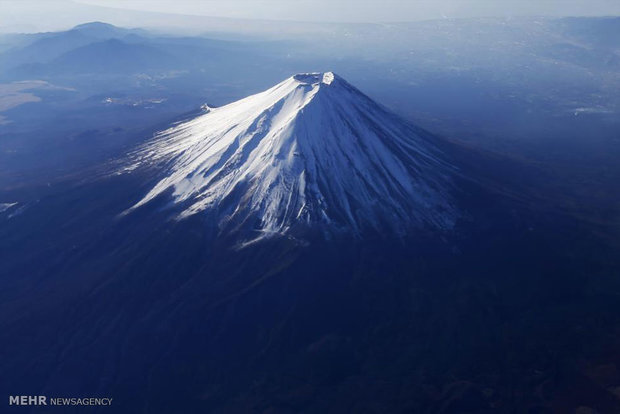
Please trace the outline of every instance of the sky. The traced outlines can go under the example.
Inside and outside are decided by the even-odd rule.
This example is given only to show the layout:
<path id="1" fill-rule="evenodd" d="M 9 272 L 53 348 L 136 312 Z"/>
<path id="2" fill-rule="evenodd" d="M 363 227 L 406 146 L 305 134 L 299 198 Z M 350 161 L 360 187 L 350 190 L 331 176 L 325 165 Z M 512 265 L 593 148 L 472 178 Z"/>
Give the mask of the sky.
<path id="1" fill-rule="evenodd" d="M 140 26 L 142 16 L 134 11 L 151 16 L 144 21 L 151 25 L 158 23 L 154 16 L 159 16 L 162 25 L 166 22 L 162 14 L 184 15 L 314 22 L 360 22 L 377 23 L 434 19 L 500 16 L 585 16 L 620 15 L 620 0 L 0 0 L 0 30 L 6 32 L 12 29 L 23 31 L 35 31 L 60 29 L 88 21 L 101 20 L 112 20 L 123 21 L 123 17 L 131 15 L 131 20 Z"/>
<path id="2" fill-rule="evenodd" d="M 195 14 L 215 16 L 286 20 L 345 22 L 373 22 L 408 21 L 446 17 L 502 16 L 517 15 L 593 15 L 620 14 L 620 1 L 616 0 L 427 0 L 173 0 L 78 0 L 78 2 L 140 10 L 146 10 L 170 13 Z"/>

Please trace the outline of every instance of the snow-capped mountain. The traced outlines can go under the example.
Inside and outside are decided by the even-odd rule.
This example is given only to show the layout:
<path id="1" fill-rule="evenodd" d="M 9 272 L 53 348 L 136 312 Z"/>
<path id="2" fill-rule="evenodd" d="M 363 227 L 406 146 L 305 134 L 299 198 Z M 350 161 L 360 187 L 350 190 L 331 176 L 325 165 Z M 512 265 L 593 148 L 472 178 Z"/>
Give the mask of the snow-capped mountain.
<path id="1" fill-rule="evenodd" d="M 267 234 L 288 232 L 301 227 L 311 227 L 330 232 L 347 232 L 358 234 L 370 229 L 381 232 L 402 233 L 413 228 L 428 227 L 447 229 L 452 227 L 458 214 L 453 202 L 451 174 L 455 171 L 432 141 L 433 137 L 395 116 L 334 73 L 297 74 L 263 92 L 218 108 L 204 107 L 206 113 L 162 132 L 136 153 L 136 167 L 146 164 L 162 166 L 162 178 L 129 212 L 146 204 L 164 193 L 171 197 L 180 219 L 201 212 L 211 215 L 222 229 L 252 229 Z"/>

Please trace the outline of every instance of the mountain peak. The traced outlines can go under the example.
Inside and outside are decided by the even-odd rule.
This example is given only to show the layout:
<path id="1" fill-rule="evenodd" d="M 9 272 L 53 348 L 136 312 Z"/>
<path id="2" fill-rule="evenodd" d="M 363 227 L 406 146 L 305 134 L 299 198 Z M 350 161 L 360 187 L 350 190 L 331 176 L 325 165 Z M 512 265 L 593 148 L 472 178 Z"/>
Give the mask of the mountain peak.
<path id="1" fill-rule="evenodd" d="M 105 40 L 111 38 L 122 38 L 129 35 L 140 35 L 146 33 L 141 29 L 127 29 L 103 22 L 96 21 L 81 24 L 72 28 L 69 32 L 74 33 L 79 33 L 96 39 Z"/>
<path id="2" fill-rule="evenodd" d="M 322 84 L 329 85 L 335 80 L 336 76 L 333 72 L 314 72 L 310 73 L 300 73 L 293 76 L 293 79 L 303 85 L 314 85 L 322 83 Z"/>
<path id="3" fill-rule="evenodd" d="M 345 232 L 359 234 L 367 230 L 398 233 L 417 227 L 451 228 L 457 215 L 451 200 L 451 166 L 427 136 L 389 112 L 332 72 L 297 74 L 265 91 L 210 111 L 158 134 L 155 139 L 136 153 L 138 166 L 144 164 L 162 166 L 160 181 L 129 211 L 145 205 L 157 197 L 172 197 L 172 208 L 180 219 L 201 212 L 210 216 L 223 231 L 257 231 L 261 234 L 287 233 L 303 228 L 318 228 L 327 233 Z"/>
<path id="4" fill-rule="evenodd" d="M 77 25 L 73 27 L 74 30 L 89 29 L 96 28 L 100 28 L 117 29 L 117 27 L 111 24 L 99 21 L 91 21 L 93 22 L 88 22 Z"/>

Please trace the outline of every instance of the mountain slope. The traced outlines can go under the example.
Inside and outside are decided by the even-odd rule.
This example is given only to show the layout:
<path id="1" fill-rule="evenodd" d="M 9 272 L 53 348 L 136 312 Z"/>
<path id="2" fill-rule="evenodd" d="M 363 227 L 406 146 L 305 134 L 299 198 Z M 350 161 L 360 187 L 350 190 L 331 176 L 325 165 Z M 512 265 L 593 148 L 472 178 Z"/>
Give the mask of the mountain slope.
<path id="1" fill-rule="evenodd" d="M 171 56 L 155 47 L 147 44 L 139 44 L 129 43 L 116 39 L 110 39 L 92 43 L 65 53 L 50 63 L 46 70 L 55 73 L 124 73 L 145 70 L 149 68 L 159 68 L 171 66 Z"/>
<path id="2" fill-rule="evenodd" d="M 332 72 L 296 75 L 263 92 L 219 108 L 209 108 L 205 114 L 165 131 L 138 153 L 137 165 L 164 162 L 163 177 L 132 209 L 142 206 L 159 196 L 172 190 L 173 205 L 180 210 L 178 217 L 182 218 L 203 211 L 213 215 L 221 228 L 231 230 L 257 230 L 263 233 L 285 233 L 299 226 L 319 228 L 330 233 L 343 231 L 358 234 L 369 229 L 381 232 L 402 233 L 413 227 L 451 228 L 458 214 L 452 202 L 450 176 L 454 169 L 431 142 L 429 136 L 390 113 Z"/>
<path id="3" fill-rule="evenodd" d="M 58 33 L 30 35 L 25 45 L 20 45 L 3 52 L 0 59 L 0 69 L 5 70 L 31 64 L 39 64 L 48 62 L 68 52 L 77 48 L 83 47 L 97 40 L 84 33 L 77 31 L 68 31 Z"/>

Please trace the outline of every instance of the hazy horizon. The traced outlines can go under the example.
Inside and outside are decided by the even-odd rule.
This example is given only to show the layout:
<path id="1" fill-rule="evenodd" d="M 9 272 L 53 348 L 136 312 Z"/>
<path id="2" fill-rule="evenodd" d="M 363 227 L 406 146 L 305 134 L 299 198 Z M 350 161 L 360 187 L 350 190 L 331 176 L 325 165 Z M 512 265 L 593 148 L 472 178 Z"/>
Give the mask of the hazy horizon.
<path id="1" fill-rule="evenodd" d="M 53 0 L 47 1 L 25 0 L 0 0 L 6 24 L 0 23 L 0 32 L 37 32 L 67 29 L 81 23 L 99 21 L 122 26 L 155 28 L 193 32 L 205 30 L 206 18 L 210 29 L 213 23 L 225 24 L 219 20 L 232 19 L 245 19 L 257 21 L 271 20 L 281 22 L 296 22 L 308 24 L 329 23 L 373 23 L 377 24 L 453 18 L 469 18 L 498 17 L 503 18 L 532 16 L 549 17 L 598 17 L 620 15 L 620 3 L 608 0 L 584 1 L 552 1 L 541 2 L 513 0 L 498 2 L 483 0 L 473 0 L 465 2 L 454 0 L 405 2 L 396 0 L 354 2 L 349 0 L 330 3 L 324 0 L 291 2 L 276 0 L 251 1 L 247 0 L 222 1 L 218 0 L 197 1 L 189 0 L 168 1 L 118 0 Z M 53 20 L 49 20 L 50 12 L 56 16 Z M 215 31 L 223 28 L 216 26 Z"/>

